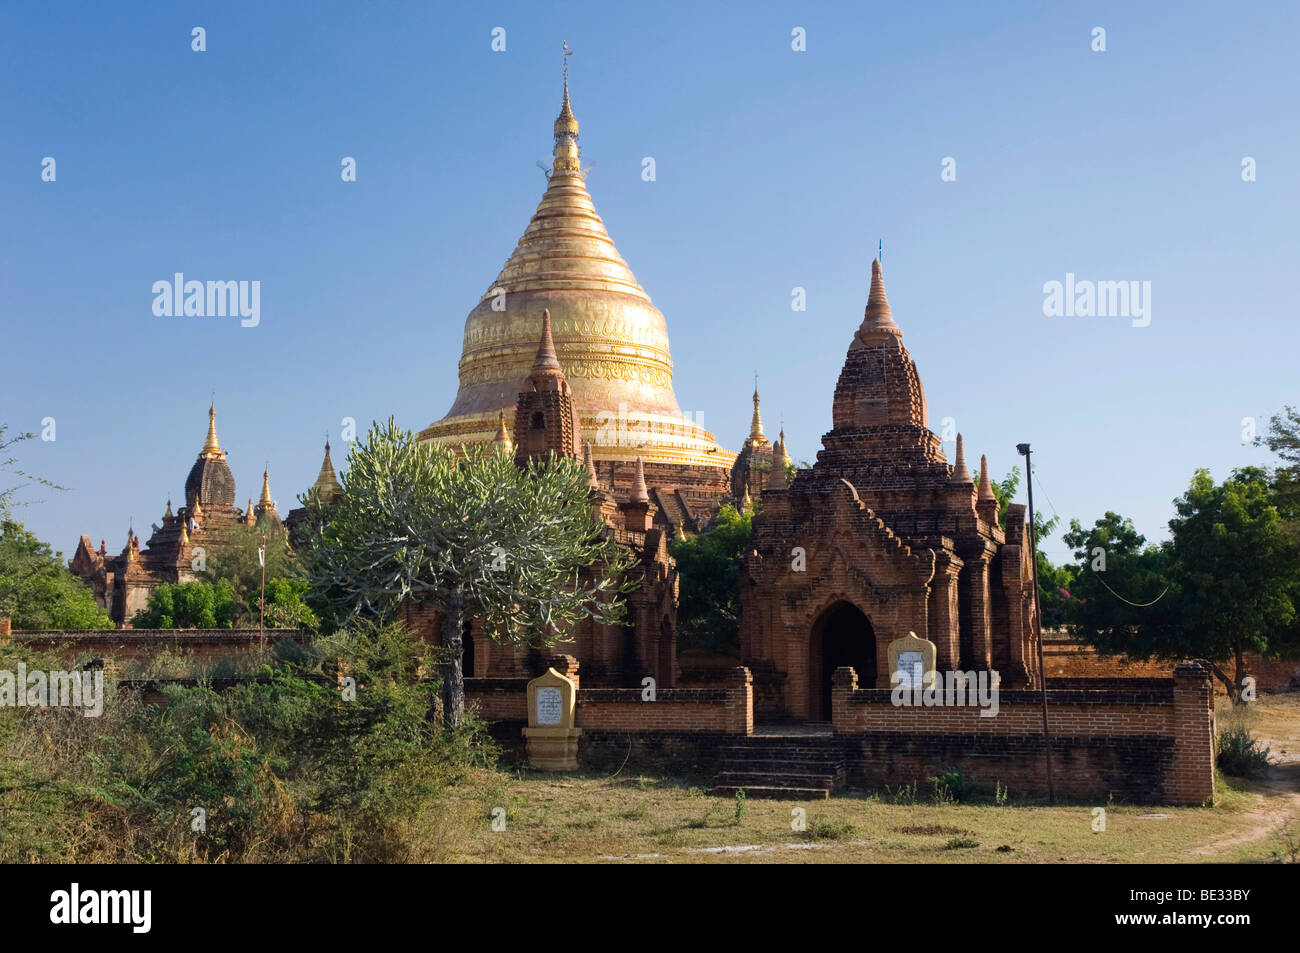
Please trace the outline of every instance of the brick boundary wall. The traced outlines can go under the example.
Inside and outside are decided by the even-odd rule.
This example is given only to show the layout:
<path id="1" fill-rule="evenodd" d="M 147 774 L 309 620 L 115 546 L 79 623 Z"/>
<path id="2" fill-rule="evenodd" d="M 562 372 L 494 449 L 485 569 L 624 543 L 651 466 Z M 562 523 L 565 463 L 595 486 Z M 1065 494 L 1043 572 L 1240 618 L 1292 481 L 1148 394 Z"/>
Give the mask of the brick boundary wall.
<path id="1" fill-rule="evenodd" d="M 1214 798 L 1214 720 L 1211 675 L 1204 663 L 1180 663 L 1170 679 L 1132 679 L 1133 685 L 1092 690 L 1070 688 L 1048 690 L 1049 723 L 1052 733 L 1054 783 L 1059 794 L 1104 800 L 1112 794 L 1132 802 L 1200 805 Z M 851 781 L 868 786 L 918 782 L 954 767 L 967 779 L 990 788 L 998 783 L 1035 794 L 1045 794 L 1041 701 L 1038 692 L 1018 690 L 1000 691 L 998 715 L 982 718 L 977 707 L 918 708 L 893 705 L 889 689 L 857 689 L 857 675 L 850 667 L 835 671 L 832 696 L 834 734 L 846 743 Z"/>
<path id="2" fill-rule="evenodd" d="M 149 660 L 164 649 L 193 657 L 210 660 L 256 650 L 262 638 L 258 629 L 243 628 L 239 629 L 168 629 L 66 630 L 13 630 L 8 640 L 0 637 L 0 644 L 22 645 L 37 651 L 52 651 L 61 658 L 72 661 L 79 653 L 121 660 Z M 302 644 L 314 638 L 308 631 L 294 629 L 265 629 L 263 635 L 268 648 L 281 641 L 290 640 Z"/>
<path id="3" fill-rule="evenodd" d="M 613 772 L 631 764 L 638 769 L 652 769 L 675 775 L 686 774 L 712 777 L 721 761 L 723 748 L 736 743 L 737 735 L 733 733 L 701 731 L 674 731 L 654 730 L 620 731 L 584 728 L 579 740 L 578 752 L 580 764 L 586 768 Z"/>
<path id="4" fill-rule="evenodd" d="M 1062 630 L 1043 630 L 1044 666 L 1050 686 L 1054 681 L 1084 678 L 1133 678 L 1167 676 L 1171 662 L 1158 660 L 1139 661 L 1120 655 L 1102 655 L 1094 648 L 1078 641 Z M 1257 691 L 1287 691 L 1300 689 L 1300 659 L 1263 659 L 1255 653 L 1246 653 L 1244 659 L 1247 673 L 1255 678 Z M 1215 694 L 1226 695 L 1226 687 L 1216 678 L 1213 683 Z"/>
<path id="5" fill-rule="evenodd" d="M 583 730 L 649 734 L 670 733 L 711 733 L 748 736 L 753 730 L 753 680 L 748 668 L 738 667 L 730 670 L 724 687 L 696 689 L 663 689 L 656 692 L 654 701 L 644 701 L 642 689 L 578 689 L 575 725 Z"/>

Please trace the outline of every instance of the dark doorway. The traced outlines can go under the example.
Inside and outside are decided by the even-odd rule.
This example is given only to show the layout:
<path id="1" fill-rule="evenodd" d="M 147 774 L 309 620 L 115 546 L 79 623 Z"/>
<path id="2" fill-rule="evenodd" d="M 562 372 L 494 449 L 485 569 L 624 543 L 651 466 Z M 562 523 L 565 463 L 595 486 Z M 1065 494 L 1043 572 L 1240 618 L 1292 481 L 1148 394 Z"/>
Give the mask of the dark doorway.
<path id="1" fill-rule="evenodd" d="M 832 711 L 831 704 L 832 676 L 837 667 L 852 666 L 857 671 L 859 688 L 874 688 L 877 675 L 875 635 L 870 621 L 857 607 L 849 603 L 840 603 L 828 609 L 814 625 L 811 635 L 810 675 L 813 682 L 810 693 L 810 721 L 830 721 Z"/>

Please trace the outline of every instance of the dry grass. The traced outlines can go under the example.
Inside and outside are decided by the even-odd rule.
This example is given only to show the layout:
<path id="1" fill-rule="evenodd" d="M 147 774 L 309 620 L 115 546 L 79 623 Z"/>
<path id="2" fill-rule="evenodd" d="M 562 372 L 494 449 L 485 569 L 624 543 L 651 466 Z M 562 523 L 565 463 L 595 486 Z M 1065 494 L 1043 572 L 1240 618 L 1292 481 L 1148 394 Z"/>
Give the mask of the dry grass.
<path id="1" fill-rule="evenodd" d="M 1284 859 L 1300 840 L 1300 778 L 1281 764 L 1265 782 L 1219 777 L 1214 808 L 1176 808 L 1097 803 L 1056 806 L 1024 802 L 1012 791 L 1010 804 L 898 804 L 877 793 L 844 791 L 824 802 L 748 800 L 738 821 L 735 801 L 706 795 L 707 782 L 642 775 L 609 777 L 591 772 L 557 775 L 521 771 L 504 776 L 489 795 L 452 794 L 468 814 L 478 813 L 478 825 L 457 860 L 472 862 L 632 862 L 1107 863 L 1242 862 Z M 1300 694 L 1262 696 L 1249 714 L 1220 714 L 1220 727 L 1227 718 L 1247 718 L 1275 752 L 1300 753 Z M 492 807 L 505 808 L 506 829 L 495 832 L 490 825 Z M 1106 809 L 1106 830 L 1094 832 L 1094 807 Z M 793 830 L 794 808 L 806 810 L 806 830 Z"/>

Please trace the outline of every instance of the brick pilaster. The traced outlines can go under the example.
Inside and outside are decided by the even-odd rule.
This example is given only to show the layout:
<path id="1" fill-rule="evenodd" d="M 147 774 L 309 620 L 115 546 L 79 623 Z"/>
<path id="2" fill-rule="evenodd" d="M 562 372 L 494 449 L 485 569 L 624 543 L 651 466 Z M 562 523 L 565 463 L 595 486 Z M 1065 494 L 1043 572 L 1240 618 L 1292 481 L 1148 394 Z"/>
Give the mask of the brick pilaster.
<path id="1" fill-rule="evenodd" d="M 1214 732 L 1213 687 L 1210 667 L 1202 660 L 1182 662 L 1174 669 L 1174 761 L 1166 782 L 1167 796 L 1171 803 L 1195 805 L 1213 801 L 1215 792 L 1214 781 Z"/>
<path id="2" fill-rule="evenodd" d="M 727 678 L 727 732 L 746 735 L 753 734 L 753 682 L 751 670 L 743 665 L 730 669 Z"/>

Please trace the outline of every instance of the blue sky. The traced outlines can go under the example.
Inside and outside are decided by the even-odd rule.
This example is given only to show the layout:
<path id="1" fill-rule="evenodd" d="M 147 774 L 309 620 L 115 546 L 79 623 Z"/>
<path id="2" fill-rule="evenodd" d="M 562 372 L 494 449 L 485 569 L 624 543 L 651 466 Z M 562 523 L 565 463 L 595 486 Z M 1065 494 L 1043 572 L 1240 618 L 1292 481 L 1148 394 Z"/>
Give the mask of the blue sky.
<path id="1" fill-rule="evenodd" d="M 387 418 L 416 430 L 443 416 L 454 396 L 463 321 L 511 251 L 539 200 L 560 93 L 560 41 L 569 41 L 572 98 L 594 201 L 619 249 L 669 322 L 679 402 L 734 450 L 746 434 L 753 372 L 758 371 L 770 431 L 783 419 L 794 458 L 812 460 L 829 425 L 834 383 L 865 304 L 871 259 L 881 238 L 889 300 L 926 387 L 932 428 L 953 417 L 974 463 L 987 452 L 995 476 L 1016 465 L 1015 443 L 1034 443 L 1039 506 L 1088 523 L 1114 508 L 1157 539 L 1196 466 L 1220 476 L 1269 456 L 1242 443 L 1242 421 L 1297 403 L 1295 266 L 1300 205 L 1300 13 L 1293 4 L 647 4 L 8 4 L 0 14 L 0 421 L 33 432 L 53 416 L 57 439 L 24 444 L 20 465 L 72 489 L 29 493 L 21 519 L 70 557 L 81 532 L 121 549 L 129 519 L 145 531 L 182 487 L 204 435 L 209 394 L 216 390 L 219 431 L 243 499 L 257 494 L 266 461 L 282 512 L 315 477 L 326 430 L 338 448 L 340 420 Z M 153 316 L 151 285 L 179 271 L 192 278 L 261 281 L 261 323 Z M 1043 285 L 1070 272 L 1081 279 L 1151 281 L 1151 325 L 1139 328 L 1123 317 L 1044 317 Z M 358 182 L 341 182 L 341 157 L 357 158 Z M 792 288 L 806 288 L 807 312 L 791 312 Z M 205 28 L 207 52 L 191 51 L 192 27 Z M 56 158 L 57 181 L 41 181 L 43 157 Z M 956 181 L 940 181 L 943 157 L 956 159 Z M 641 180 L 644 156 L 656 158 L 657 181 Z M 791 50 L 792 28 L 805 28 L 807 51 Z M 1256 159 L 1257 181 L 1241 181 L 1245 156 Z M 1090 49 L 1096 26 L 1106 28 L 1106 52 Z M 491 51 L 496 26 L 506 28 L 506 52 Z M 1059 535 L 1044 546 L 1055 560 L 1065 555 Z"/>

